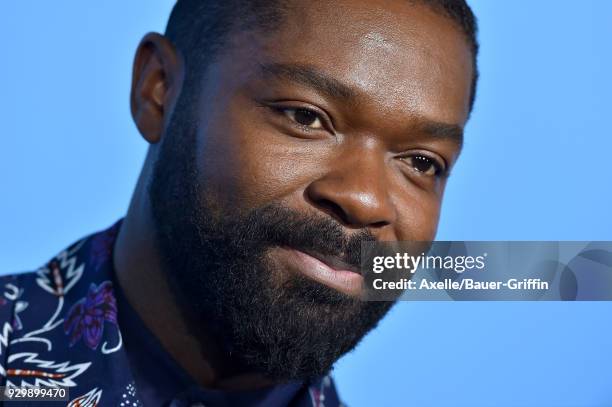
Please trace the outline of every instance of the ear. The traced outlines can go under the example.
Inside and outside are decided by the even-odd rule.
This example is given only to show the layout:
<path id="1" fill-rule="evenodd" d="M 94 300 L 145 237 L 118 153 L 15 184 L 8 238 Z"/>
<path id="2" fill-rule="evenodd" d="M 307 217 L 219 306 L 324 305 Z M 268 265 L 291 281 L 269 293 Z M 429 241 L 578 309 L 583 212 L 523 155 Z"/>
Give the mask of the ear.
<path id="1" fill-rule="evenodd" d="M 133 68 L 130 102 L 132 117 L 140 133 L 149 143 L 154 144 L 160 141 L 165 127 L 181 89 L 184 72 L 182 59 L 178 52 L 169 40 L 157 33 L 148 33 L 141 41 L 136 52 Z"/>

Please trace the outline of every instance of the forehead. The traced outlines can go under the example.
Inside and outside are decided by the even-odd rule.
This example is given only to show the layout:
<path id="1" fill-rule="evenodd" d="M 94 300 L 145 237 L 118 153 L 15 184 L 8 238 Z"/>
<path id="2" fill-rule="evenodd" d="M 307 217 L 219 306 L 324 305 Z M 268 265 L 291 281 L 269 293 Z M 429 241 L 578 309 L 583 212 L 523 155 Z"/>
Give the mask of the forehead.
<path id="1" fill-rule="evenodd" d="M 336 0 L 332 1 L 293 2 L 281 27 L 269 35 L 258 35 L 254 33 L 241 33 L 235 36 L 231 48 L 251 62 L 248 67 L 241 67 L 241 58 L 234 59 L 234 68 L 244 71 L 255 70 L 258 64 L 275 63 L 309 66 L 354 88 L 364 105 L 375 104 L 380 111 L 397 112 L 399 108 L 407 114 L 416 115 L 442 122 L 463 124 L 468 115 L 472 75 L 472 55 L 464 34 L 452 20 L 417 2 L 406 0 Z"/>

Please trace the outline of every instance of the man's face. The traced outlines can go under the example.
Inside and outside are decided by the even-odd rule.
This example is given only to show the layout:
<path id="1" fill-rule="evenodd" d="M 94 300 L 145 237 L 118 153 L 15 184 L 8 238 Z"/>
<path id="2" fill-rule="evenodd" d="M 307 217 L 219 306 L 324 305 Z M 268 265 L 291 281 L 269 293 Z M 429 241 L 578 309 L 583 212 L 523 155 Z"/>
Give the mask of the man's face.
<path id="1" fill-rule="evenodd" d="M 386 312 L 391 304 L 358 301 L 362 278 L 355 270 L 359 260 L 359 243 L 363 240 L 433 240 L 447 173 L 457 158 L 461 145 L 461 131 L 468 115 L 472 67 L 470 49 L 462 32 L 449 19 L 425 7 L 406 1 L 343 0 L 292 6 L 281 29 L 269 35 L 247 32 L 234 34 L 219 57 L 207 68 L 195 106 L 180 102 L 162 143 L 151 185 L 151 199 L 161 250 L 170 280 L 184 309 L 218 338 L 247 367 L 278 378 L 299 378 L 324 373 L 339 356 L 351 349 Z"/>
<path id="2" fill-rule="evenodd" d="M 212 65 L 200 100 L 197 156 L 201 180 L 213 190 L 222 207 L 256 208 L 276 201 L 301 213 L 332 217 L 345 226 L 347 235 L 366 227 L 380 240 L 431 240 L 435 233 L 445 178 L 434 174 L 435 164 L 448 169 L 458 156 L 460 146 L 452 136 L 456 133 L 439 127 L 446 125 L 462 128 L 467 117 L 472 68 L 470 51 L 461 32 L 447 19 L 425 8 L 412 5 L 407 1 L 336 1 L 310 3 L 291 13 L 283 29 L 267 38 L 248 33 L 237 36 L 219 62 Z"/>

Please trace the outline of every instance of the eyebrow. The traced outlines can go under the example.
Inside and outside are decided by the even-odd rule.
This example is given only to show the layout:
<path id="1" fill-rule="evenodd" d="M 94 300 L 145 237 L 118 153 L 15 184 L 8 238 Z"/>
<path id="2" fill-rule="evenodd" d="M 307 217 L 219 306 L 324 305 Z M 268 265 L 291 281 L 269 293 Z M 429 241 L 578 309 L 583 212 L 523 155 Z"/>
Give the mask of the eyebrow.
<path id="1" fill-rule="evenodd" d="M 268 64 L 260 64 L 260 70 L 264 77 L 273 77 L 277 79 L 295 82 L 313 88 L 319 92 L 331 98 L 346 101 L 350 101 L 357 98 L 357 92 L 350 87 L 336 79 L 313 67 L 306 65 L 274 63 Z"/>
<path id="2" fill-rule="evenodd" d="M 261 74 L 265 77 L 272 77 L 276 79 L 294 82 L 310 87 L 323 94 L 333 99 L 337 99 L 347 103 L 358 100 L 358 92 L 349 86 L 321 71 L 311 66 L 298 64 L 270 63 L 265 64 L 259 63 Z M 407 127 L 407 134 L 419 133 L 435 139 L 446 140 L 450 140 L 456 144 L 461 148 L 463 144 L 463 128 L 459 125 L 444 123 L 423 118 L 419 118 Z"/>
<path id="3" fill-rule="evenodd" d="M 424 119 L 417 119 L 416 122 L 408 127 L 407 131 L 411 133 L 417 133 L 424 134 L 434 139 L 447 140 L 454 142 L 460 148 L 463 146 L 464 134 L 463 128 L 459 125 L 451 124 Z"/>

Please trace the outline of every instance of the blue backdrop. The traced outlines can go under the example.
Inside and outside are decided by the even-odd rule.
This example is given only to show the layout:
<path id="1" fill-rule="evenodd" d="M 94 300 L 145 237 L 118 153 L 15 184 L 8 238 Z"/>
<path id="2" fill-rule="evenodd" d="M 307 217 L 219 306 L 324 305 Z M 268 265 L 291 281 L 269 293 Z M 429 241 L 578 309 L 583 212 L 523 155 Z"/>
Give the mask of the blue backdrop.
<path id="1" fill-rule="evenodd" d="M 464 152 L 448 186 L 438 238 L 453 240 L 612 240 L 612 191 L 610 180 L 612 65 L 612 1 L 528 0 L 497 1 L 471 0 L 480 22 L 481 78 L 476 107 L 468 127 Z M 0 270 L 5 273 L 35 268 L 77 238 L 109 225 L 125 213 L 147 147 L 130 120 L 128 100 L 132 57 L 141 35 L 150 30 L 163 31 L 172 0 L 89 1 L 0 1 L 0 79 Z M 360 346 L 340 361 L 335 373 L 341 394 L 349 406 L 612 406 L 612 331 L 611 327 L 612 303 L 445 303 L 401 303 Z"/>

